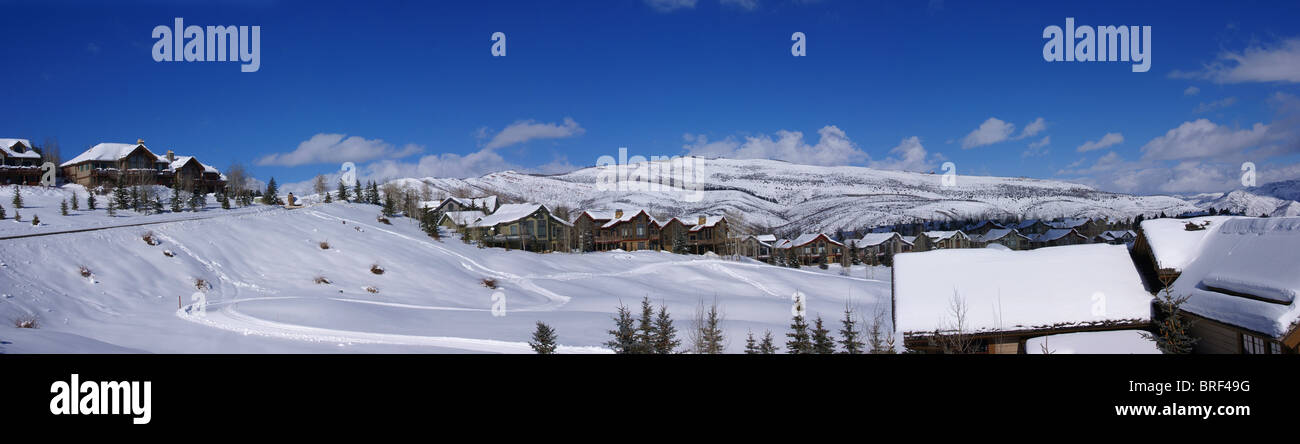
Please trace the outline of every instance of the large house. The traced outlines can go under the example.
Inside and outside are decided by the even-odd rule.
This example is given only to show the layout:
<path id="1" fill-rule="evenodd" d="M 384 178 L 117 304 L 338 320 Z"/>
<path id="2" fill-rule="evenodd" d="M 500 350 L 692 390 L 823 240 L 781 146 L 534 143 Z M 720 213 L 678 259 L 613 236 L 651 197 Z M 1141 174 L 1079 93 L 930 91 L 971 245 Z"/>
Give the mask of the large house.
<path id="1" fill-rule="evenodd" d="M 573 240 L 575 244 L 574 246 L 581 251 L 597 251 L 598 247 L 596 239 L 600 234 L 601 226 L 615 218 L 615 211 L 605 211 L 587 210 L 582 212 L 571 222 L 574 227 L 574 233 Z"/>
<path id="2" fill-rule="evenodd" d="M 1031 243 L 1029 238 L 1021 234 L 1015 229 L 1001 228 L 1003 229 L 991 229 L 982 234 L 972 236 L 971 240 L 975 247 L 986 247 L 991 244 L 1000 244 L 1012 250 L 1022 250 L 1029 249 Z"/>
<path id="3" fill-rule="evenodd" d="M 685 224 L 693 222 L 687 233 L 689 246 L 695 254 L 703 254 L 707 252 L 718 254 L 728 254 L 728 224 L 724 216 L 712 216 L 701 215 L 690 218 L 680 219 Z"/>
<path id="4" fill-rule="evenodd" d="M 765 262 L 770 260 L 774 245 L 777 240 L 776 236 L 772 234 L 765 234 L 761 235 L 749 235 L 742 238 L 738 244 L 739 249 L 738 254 Z"/>
<path id="5" fill-rule="evenodd" d="M 554 216 L 546 206 L 539 204 L 505 204 L 499 206 L 494 213 L 479 218 L 467 227 L 468 234 L 488 246 L 498 246 L 538 252 L 569 251 L 571 224 Z"/>
<path id="6" fill-rule="evenodd" d="M 960 230 L 953 231 L 928 231 L 918 234 L 913 242 L 913 251 L 926 251 L 938 249 L 971 248 L 970 238 Z"/>
<path id="7" fill-rule="evenodd" d="M 807 265 L 828 264 L 838 262 L 840 255 L 844 253 L 844 245 L 832 239 L 824 233 L 815 233 L 811 234 L 802 234 L 781 247 L 793 252 L 797 260 L 802 264 Z"/>
<path id="8" fill-rule="evenodd" d="M 601 251 L 619 249 L 626 251 L 651 250 L 661 250 L 661 243 L 660 230 L 663 224 L 651 216 L 644 210 L 638 210 L 626 212 L 622 210 L 616 210 L 612 218 L 600 226 L 595 239 L 596 249 Z"/>
<path id="9" fill-rule="evenodd" d="M 140 185 L 155 185 L 176 186 L 208 193 L 222 191 L 227 180 L 217 169 L 201 163 L 192 156 L 177 156 L 170 150 L 163 156 L 158 156 L 147 148 L 141 139 L 135 144 L 111 143 L 100 143 L 61 165 L 65 180 L 91 188 L 103 186 L 110 187 Z"/>
<path id="10" fill-rule="evenodd" d="M 855 247 L 857 251 L 857 260 L 869 265 L 890 264 L 895 254 L 906 252 L 911 250 L 912 245 L 904 241 L 898 233 L 890 232 L 886 233 L 869 233 L 858 239 L 849 240 L 850 246 Z"/>
<path id="11" fill-rule="evenodd" d="M 1300 306 L 1295 299 L 1300 290 L 1300 217 L 1281 218 L 1235 218 L 1218 221 L 1209 227 L 1193 258 L 1184 265 L 1179 276 L 1169 289 L 1174 298 L 1187 298 L 1181 308 L 1193 319 L 1187 334 L 1199 340 L 1193 345 L 1193 351 L 1199 353 L 1292 354 L 1300 352 Z"/>
<path id="12" fill-rule="evenodd" d="M 33 185 L 38 183 L 42 175 L 40 168 L 42 155 L 34 149 L 29 140 L 25 139 L 7 139 L 0 139 L 0 184 L 16 184 Z"/>
<path id="13" fill-rule="evenodd" d="M 1069 245 L 1084 244 L 1089 243 L 1089 238 L 1080 233 L 1076 230 L 1071 228 L 1053 228 L 1030 238 L 1031 246 L 1036 248 Z"/>

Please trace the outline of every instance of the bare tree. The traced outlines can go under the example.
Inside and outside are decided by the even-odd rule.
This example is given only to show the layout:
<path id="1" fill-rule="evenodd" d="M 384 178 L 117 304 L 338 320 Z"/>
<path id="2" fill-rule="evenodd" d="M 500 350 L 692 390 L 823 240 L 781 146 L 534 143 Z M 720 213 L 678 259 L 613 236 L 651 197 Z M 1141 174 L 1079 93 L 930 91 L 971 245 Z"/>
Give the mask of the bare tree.
<path id="1" fill-rule="evenodd" d="M 725 352 L 727 341 L 721 329 L 721 324 L 725 319 L 725 315 L 721 313 L 716 298 L 707 307 L 702 299 L 696 310 L 689 336 L 692 352 L 699 354 L 721 354 Z"/>
<path id="2" fill-rule="evenodd" d="M 56 167 L 62 163 L 61 158 L 61 150 L 57 138 L 53 137 L 50 137 L 45 139 L 44 143 L 40 150 L 41 158 L 42 163 L 47 162 L 52 162 Z"/>
<path id="3" fill-rule="evenodd" d="M 968 306 L 955 290 L 949 308 L 949 315 L 953 317 L 948 325 L 935 331 L 931 339 L 932 345 L 936 346 L 942 354 L 969 354 L 975 352 L 975 345 L 973 340 L 970 336 L 966 322 Z"/>
<path id="4" fill-rule="evenodd" d="M 326 177 L 322 174 L 318 174 L 313 180 L 313 191 L 318 195 L 322 195 L 329 191 L 328 190 L 326 181 Z"/>
<path id="5" fill-rule="evenodd" d="M 235 161 L 227 169 L 226 175 L 227 179 L 227 188 L 235 195 L 241 195 L 248 190 L 248 181 L 249 177 L 245 168 L 242 163 Z"/>

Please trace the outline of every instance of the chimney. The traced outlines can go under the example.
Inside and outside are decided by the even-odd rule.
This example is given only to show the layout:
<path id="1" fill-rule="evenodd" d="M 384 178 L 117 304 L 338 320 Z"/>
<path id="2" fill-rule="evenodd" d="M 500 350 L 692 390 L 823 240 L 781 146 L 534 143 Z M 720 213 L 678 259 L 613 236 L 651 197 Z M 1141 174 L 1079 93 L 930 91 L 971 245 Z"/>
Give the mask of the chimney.
<path id="1" fill-rule="evenodd" d="M 707 216 L 704 216 L 702 215 L 698 217 L 698 225 L 705 225 L 707 220 Z"/>
<path id="2" fill-rule="evenodd" d="M 615 212 L 615 219 L 617 219 L 621 218 L 623 214 L 623 210 L 621 209 L 617 209 Z"/>
<path id="3" fill-rule="evenodd" d="M 173 150 L 168 150 L 166 154 L 167 162 L 171 163 L 175 161 L 175 157 L 174 152 Z"/>
<path id="4" fill-rule="evenodd" d="M 143 145 L 144 143 L 144 139 L 140 138 L 138 138 L 137 141 L 137 145 Z"/>

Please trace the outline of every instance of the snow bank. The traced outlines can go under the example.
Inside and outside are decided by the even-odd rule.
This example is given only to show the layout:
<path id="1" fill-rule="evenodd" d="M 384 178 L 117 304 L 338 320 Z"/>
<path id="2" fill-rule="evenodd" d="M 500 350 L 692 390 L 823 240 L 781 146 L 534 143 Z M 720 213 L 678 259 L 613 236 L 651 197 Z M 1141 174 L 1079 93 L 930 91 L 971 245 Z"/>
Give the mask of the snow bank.
<path id="1" fill-rule="evenodd" d="M 1156 346 L 1154 342 L 1143 338 L 1140 330 L 1117 330 L 1111 331 L 1073 333 L 1043 336 L 1032 338 L 1026 341 L 1026 354 L 1044 354 L 1044 344 L 1051 354 L 1161 354 L 1160 350 Z"/>
<path id="2" fill-rule="evenodd" d="M 905 332 L 920 332 L 950 329 L 956 320 L 951 309 L 954 298 L 963 301 L 967 308 L 965 323 L 968 331 L 1009 331 L 1058 326 L 1080 326 L 1111 322 L 1149 319 L 1151 295 L 1147 293 L 1125 247 L 1121 245 L 1090 244 L 1015 251 L 992 249 L 952 249 L 900 254 L 895 257 L 894 292 L 898 328 Z"/>
<path id="3" fill-rule="evenodd" d="M 1276 337 L 1286 334 L 1300 317 L 1300 310 L 1294 302 L 1300 289 L 1300 218 L 1235 218 L 1224 222 L 1216 229 L 1211 229 L 1201 244 L 1198 256 L 1188 264 L 1172 287 L 1175 296 L 1189 295 L 1184 308 L 1192 313 Z"/>

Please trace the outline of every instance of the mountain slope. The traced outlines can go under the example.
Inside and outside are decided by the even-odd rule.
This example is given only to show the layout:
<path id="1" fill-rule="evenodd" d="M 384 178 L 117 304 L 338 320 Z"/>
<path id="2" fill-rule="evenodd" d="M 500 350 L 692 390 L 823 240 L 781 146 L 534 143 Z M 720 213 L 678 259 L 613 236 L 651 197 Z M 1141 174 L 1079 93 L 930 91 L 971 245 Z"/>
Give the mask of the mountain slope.
<path id="1" fill-rule="evenodd" d="M 953 187 L 942 186 L 942 175 L 882 170 L 859 167 L 820 167 L 765 160 L 696 159 L 696 181 L 702 189 L 700 201 L 690 202 L 683 191 L 599 191 L 597 184 L 611 170 L 593 167 L 559 175 L 541 176 L 508 171 L 467 179 L 403 179 L 395 182 L 410 185 L 425 183 L 445 191 L 461 190 L 476 194 L 498 194 L 520 201 L 532 201 L 575 209 L 646 208 L 659 217 L 706 213 L 740 215 L 750 224 L 786 232 L 851 230 L 867 227 L 924 220 L 999 217 L 1050 218 L 1055 217 L 1097 217 L 1128 218 L 1140 214 L 1178 214 L 1199 209 L 1180 198 L 1161 196 L 1137 196 L 1106 192 L 1068 182 L 1035 179 L 976 176 L 958 176 Z M 654 182 L 672 184 L 667 174 L 646 168 Z"/>

